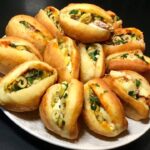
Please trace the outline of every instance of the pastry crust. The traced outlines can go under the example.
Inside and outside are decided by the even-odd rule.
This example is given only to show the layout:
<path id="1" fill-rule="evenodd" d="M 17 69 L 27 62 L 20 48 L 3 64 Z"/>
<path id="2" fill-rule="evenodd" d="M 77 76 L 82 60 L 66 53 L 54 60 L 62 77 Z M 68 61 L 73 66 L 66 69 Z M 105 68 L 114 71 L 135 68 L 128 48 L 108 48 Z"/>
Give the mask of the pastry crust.
<path id="1" fill-rule="evenodd" d="M 78 118 L 81 112 L 83 103 L 83 84 L 79 81 L 75 79 L 72 79 L 70 83 L 65 82 L 63 83 L 56 84 L 52 86 L 49 88 L 44 96 L 40 105 L 40 115 L 43 122 L 48 129 L 64 138 L 71 139 L 76 139 L 78 136 L 79 131 L 78 124 Z M 61 94 L 61 91 L 64 86 L 63 84 L 68 84 L 68 86 L 63 96 L 64 97 L 66 98 L 60 99 L 60 101 L 64 101 L 66 103 L 63 105 L 61 105 L 61 102 L 58 102 L 60 106 L 61 107 L 56 108 L 57 103 L 53 103 L 56 98 L 56 93 L 57 95 L 59 91 Z M 63 116 L 63 118 L 55 116 L 55 113 L 60 111 Z M 62 107 L 64 107 L 63 110 L 64 111 L 61 111 Z M 67 92 L 67 98 L 65 95 Z M 60 121 L 63 120 L 63 122 Z"/>
<path id="2" fill-rule="evenodd" d="M 84 119 L 86 124 L 89 128 L 91 130 L 98 134 L 108 137 L 114 137 L 118 135 L 122 132 L 127 129 L 128 124 L 126 119 L 125 116 L 123 108 L 121 103 L 117 96 L 112 92 L 108 86 L 103 80 L 104 79 L 96 78 L 91 80 L 84 85 L 84 98 L 83 117 Z"/>
<path id="3" fill-rule="evenodd" d="M 50 32 L 34 18 L 30 16 L 26 15 L 18 15 L 11 18 L 6 27 L 6 29 L 5 31 L 7 36 L 14 36 L 22 38 L 29 41 L 40 50 L 41 55 L 42 54 L 45 48 L 45 47 L 49 41 L 53 38 Z"/>
<path id="4" fill-rule="evenodd" d="M 63 34 L 63 31 L 59 23 L 59 10 L 57 8 L 50 6 L 48 6 L 44 9 L 40 9 L 40 10 L 36 16 L 34 17 L 42 24 L 51 32 L 54 37 L 57 37 L 58 34 Z"/>
<path id="5" fill-rule="evenodd" d="M 120 17 L 115 14 L 117 13 L 112 12 L 114 11 L 108 10 L 107 12 L 111 17 L 113 21 L 113 27 L 114 29 L 121 28 L 122 28 L 122 25 L 123 21 L 119 18 Z"/>
<path id="6" fill-rule="evenodd" d="M 90 43 L 104 41 L 109 39 L 110 35 L 110 33 L 113 29 L 112 25 L 113 21 L 109 14 L 103 9 L 97 6 L 92 4 L 82 3 L 83 4 L 79 3 L 74 4 L 72 3 L 67 6 L 60 11 L 60 23 L 65 33 L 66 34 L 76 40 L 80 41 L 84 43 Z M 81 18 L 75 19 L 71 18 L 72 13 L 74 15 L 76 10 L 80 12 L 81 10 L 81 14 L 79 17 Z M 93 15 L 100 17 L 96 21 L 91 19 L 90 20 L 88 23 L 87 21 Z M 83 11 L 83 16 L 82 14 Z"/>
<path id="7" fill-rule="evenodd" d="M 44 55 L 44 61 L 46 62 L 53 67 L 57 69 L 58 73 L 58 79 L 60 82 L 63 81 L 69 81 L 73 78 L 78 79 L 79 75 L 80 59 L 80 55 L 78 49 L 78 48 L 75 43 L 72 39 L 66 36 L 61 36 L 56 39 L 50 41 L 45 50 Z"/>
<path id="8" fill-rule="evenodd" d="M 86 82 L 91 79 L 97 77 L 102 77 L 104 75 L 105 71 L 105 59 L 104 52 L 102 46 L 98 43 L 94 43 L 89 45 L 81 44 L 80 42 L 79 46 L 80 56 L 81 63 L 80 68 L 80 79 L 82 82 Z"/>
<path id="9" fill-rule="evenodd" d="M 147 104 L 148 102 L 149 104 L 150 96 L 150 86 L 148 82 L 146 81 L 144 77 L 143 77 L 139 74 L 133 71 L 125 70 L 123 71 L 111 71 L 109 76 L 105 77 L 105 81 L 109 84 L 112 89 L 122 100 L 124 104 L 125 111 L 127 116 L 132 119 L 137 120 L 147 119 L 149 114 L 149 108 Z"/>
<path id="10" fill-rule="evenodd" d="M 17 112 L 21 112 L 32 111 L 38 108 L 40 103 L 40 100 L 47 88 L 53 84 L 54 84 L 57 79 L 57 71 L 53 68 L 47 64 L 43 62 L 39 61 L 29 61 L 20 65 L 14 69 L 4 77 L 3 78 L 0 83 L 0 106 L 1 106 L 9 110 Z M 20 78 L 24 77 L 24 73 L 34 69 L 38 69 L 42 71 L 46 71 L 48 75 L 43 78 L 44 77 L 39 78 L 36 80 L 35 76 L 29 76 L 27 78 L 26 76 L 26 81 L 29 82 L 29 80 L 31 83 L 31 79 L 35 78 L 34 81 L 32 79 L 32 84 L 23 88 L 18 89 L 18 86 L 16 90 L 16 88 L 14 82 L 18 82 L 17 84 L 20 88 L 19 84 L 24 85 L 22 84 L 23 80 L 19 83 L 19 80 L 17 79 L 22 79 Z M 40 72 L 37 73 L 36 76 L 39 75 Z M 13 87 L 10 91 L 10 86 Z M 30 77 L 30 81 L 29 78 L 29 77 Z"/>
<path id="11" fill-rule="evenodd" d="M 7 37 L 0 39 L 0 72 L 4 74 L 8 73 L 8 72 L 16 66 L 26 61 L 37 60 L 42 60 L 42 57 L 40 53 L 32 44 L 27 41 L 20 38 L 14 37 Z"/>
<path id="12" fill-rule="evenodd" d="M 110 70 L 131 70 L 141 73 L 141 72 L 145 72 L 149 70 L 150 69 L 150 65 L 148 61 L 146 60 L 146 56 L 139 50 L 135 50 L 133 51 L 129 51 L 121 52 L 109 55 L 106 59 L 106 64 L 108 72 Z"/>
<path id="13" fill-rule="evenodd" d="M 119 28 L 114 30 L 114 34 L 111 38 L 110 41 L 107 42 L 103 45 L 104 49 L 106 55 L 109 55 L 114 53 L 126 51 L 130 51 L 140 49 L 138 50 L 144 51 L 145 47 L 144 39 L 143 34 L 139 29 L 135 28 L 131 27 L 133 28 Z M 116 39 L 116 37 L 121 37 L 118 39 Z M 124 36 L 126 37 L 123 37 Z"/>

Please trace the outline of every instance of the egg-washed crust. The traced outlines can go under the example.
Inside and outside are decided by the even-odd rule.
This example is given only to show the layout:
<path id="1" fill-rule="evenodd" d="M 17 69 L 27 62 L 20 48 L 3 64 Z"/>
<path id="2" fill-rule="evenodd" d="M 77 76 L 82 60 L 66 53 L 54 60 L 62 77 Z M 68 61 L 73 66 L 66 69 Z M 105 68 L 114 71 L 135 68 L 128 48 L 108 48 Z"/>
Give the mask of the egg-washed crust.
<path id="1" fill-rule="evenodd" d="M 114 77 L 111 75 L 107 75 L 104 79 L 109 85 L 112 90 L 120 97 L 123 103 L 124 108 L 127 116 L 132 119 L 134 120 L 138 120 L 147 119 L 149 114 L 149 108 L 147 104 L 149 103 L 149 99 L 147 99 L 144 97 L 139 97 L 142 99 L 138 100 L 134 98 L 135 97 L 129 95 L 126 90 L 122 87 L 122 83 L 117 80 L 120 77 Z M 146 87 L 146 91 L 150 91 L 150 86 L 146 79 L 139 74 L 133 71 L 127 70 L 123 70 L 125 71 L 118 71 L 128 76 L 130 76 L 135 79 L 140 80 L 140 83 Z"/>
<path id="2" fill-rule="evenodd" d="M 144 37 L 142 31 L 139 30 L 139 29 L 131 27 L 132 28 L 119 28 L 114 30 L 114 34 L 112 35 L 119 35 L 134 34 L 140 38 L 142 39 L 138 41 L 137 40 L 135 41 L 131 41 L 124 44 L 118 45 L 108 44 L 106 43 L 102 46 L 104 47 L 105 55 L 107 56 L 114 53 L 126 51 L 136 50 L 138 49 L 142 51 L 144 51 L 145 47 Z"/>
<path id="3" fill-rule="evenodd" d="M 53 36 L 55 37 L 59 34 L 63 34 L 63 31 L 60 26 L 60 30 L 57 28 L 54 22 L 54 21 L 51 20 L 46 12 L 46 10 L 50 10 L 51 11 L 53 16 L 55 16 L 54 20 L 55 18 L 58 24 L 59 24 L 59 10 L 57 8 L 50 6 L 45 7 L 47 8 L 41 9 L 40 10 L 36 15 L 35 18 L 50 31 Z"/>
<path id="4" fill-rule="evenodd" d="M 58 78 L 59 82 L 64 81 L 69 81 L 74 78 L 77 79 L 78 79 L 79 75 L 80 59 L 80 55 L 78 49 L 78 48 L 75 43 L 72 39 L 66 36 L 61 36 L 56 39 L 50 41 L 45 50 L 44 55 L 44 61 L 46 62 L 53 67 L 57 69 L 58 73 Z M 66 49 L 67 54 L 70 51 L 69 57 L 71 58 L 70 64 L 71 62 L 71 73 L 67 68 L 66 62 L 67 56 L 64 56 L 63 52 L 62 51 L 59 46 L 59 41 L 62 40 L 63 40 L 62 45 L 63 43 L 68 45 Z"/>
<path id="5" fill-rule="evenodd" d="M 99 50 L 98 59 L 96 56 L 94 57 L 98 60 L 92 60 L 88 54 L 88 51 L 87 53 L 86 46 L 88 45 L 82 44 L 80 42 L 79 46 L 80 56 L 81 63 L 80 68 L 80 79 L 82 82 L 86 82 L 91 79 L 97 77 L 102 77 L 104 75 L 105 71 L 105 58 L 103 49 L 101 45 L 97 43 L 94 43 L 89 46 L 95 46 L 96 44 L 97 48 L 96 46 L 95 50 Z"/>
<path id="6" fill-rule="evenodd" d="M 42 60 L 42 57 L 40 53 L 32 44 L 27 41 L 20 38 L 14 37 L 5 37 L 0 39 L 0 72 L 4 74 L 6 74 L 12 69 L 16 66 L 26 61 L 37 60 Z"/>
<path id="7" fill-rule="evenodd" d="M 61 84 L 56 84 L 50 87 L 45 94 L 42 99 L 42 101 L 40 105 L 40 115 L 43 122 L 48 129 L 56 134 L 61 136 L 61 137 L 73 140 L 78 138 L 79 129 L 78 124 L 78 118 L 81 112 L 83 103 L 83 84 L 79 81 L 75 79 L 72 79 L 69 84 L 68 89 L 68 98 L 66 99 L 65 118 L 65 124 L 63 128 L 59 128 L 53 120 L 52 115 L 52 111 L 53 109 L 51 105 L 52 99 L 52 94 L 55 93 L 58 89 L 57 87 Z"/>
<path id="8" fill-rule="evenodd" d="M 16 112 L 21 112 L 32 111 L 38 108 L 40 103 L 40 100 L 47 88 L 55 83 L 57 79 L 57 71 L 53 68 L 47 64 L 43 62 L 39 61 L 29 61 L 20 65 L 15 68 L 5 76 L 4 76 L 0 82 L 0 96 L 1 94 L 0 101 L 0 106 L 4 107 L 6 109 Z M 11 92 L 7 91 L 6 90 L 7 86 L 14 81 L 21 75 L 28 70 L 32 70 L 30 69 L 38 69 L 53 73 L 49 76 L 43 79 L 37 83 L 30 86 L 31 87 L 26 88 L 16 91 Z"/>
<path id="9" fill-rule="evenodd" d="M 8 23 L 5 30 L 7 36 L 14 36 L 22 38 L 31 42 L 38 49 L 39 49 L 41 54 L 42 54 L 44 50 L 46 45 L 53 37 L 49 31 L 33 17 L 26 15 L 19 15 L 12 17 Z"/>
<path id="10" fill-rule="evenodd" d="M 95 5 L 91 4 L 84 3 L 80 4 L 81 3 L 75 3 L 77 4 L 72 3 L 65 7 L 60 11 L 60 23 L 65 33 L 66 34 L 71 37 L 75 39 L 84 43 L 90 43 L 102 41 L 108 40 L 110 36 L 110 31 L 105 29 L 101 27 L 93 27 L 78 21 L 73 19 L 69 17 L 68 12 L 69 14 L 69 11 L 77 9 L 82 10 L 86 12 L 91 13 L 98 15 L 99 15 L 105 19 L 108 23 L 112 24 L 112 19 L 108 13 L 103 9 Z"/>
<path id="11" fill-rule="evenodd" d="M 139 50 L 135 50 L 133 51 L 129 51 L 121 52 L 109 55 L 106 59 L 106 61 L 107 71 L 114 70 L 130 70 L 135 71 L 141 73 L 141 72 L 145 72 L 149 70 L 150 70 L 150 64 L 147 60 L 147 57 L 142 53 L 143 52 Z"/>
<path id="12" fill-rule="evenodd" d="M 113 27 L 114 29 L 121 28 L 122 28 L 123 21 L 116 15 L 116 13 L 110 10 L 108 10 L 107 13 L 111 16 L 113 20 Z M 116 17 L 116 20 L 113 19 L 114 18 Z"/>
<path id="13" fill-rule="evenodd" d="M 120 101 L 116 95 L 112 92 L 108 86 L 103 80 L 104 79 L 96 78 L 91 80 L 84 85 L 84 98 L 83 117 L 84 119 L 86 124 L 89 128 L 89 129 L 98 134 L 108 137 L 114 137 L 118 135 L 125 130 L 126 130 L 128 125 L 122 105 L 120 102 Z M 105 121 L 102 122 L 104 123 L 101 123 L 97 120 L 93 110 L 91 108 L 89 98 L 88 100 L 89 94 L 89 90 L 91 87 L 92 89 L 98 98 L 100 103 L 105 110 L 109 115 L 111 118 L 113 125 L 114 123 L 115 129 L 113 130 L 111 130 L 110 126 L 109 128 L 109 123 Z"/>

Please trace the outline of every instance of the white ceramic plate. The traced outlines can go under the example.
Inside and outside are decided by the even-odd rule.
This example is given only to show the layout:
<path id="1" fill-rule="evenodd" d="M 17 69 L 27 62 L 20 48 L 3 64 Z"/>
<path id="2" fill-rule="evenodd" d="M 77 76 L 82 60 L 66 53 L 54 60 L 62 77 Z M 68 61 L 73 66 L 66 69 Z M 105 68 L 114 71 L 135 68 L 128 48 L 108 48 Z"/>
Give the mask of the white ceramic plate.
<path id="1" fill-rule="evenodd" d="M 97 136 L 92 133 L 83 125 L 81 127 L 82 129 L 78 140 L 72 142 L 67 140 L 62 139 L 51 133 L 46 129 L 45 128 L 41 121 L 39 117 L 38 112 L 22 113 L 12 113 L 5 110 L 4 109 L 4 113 L 15 123 L 20 127 L 29 133 L 40 139 L 45 141 L 49 143 L 68 148 L 73 149 L 84 149 L 101 150 L 115 148 L 122 146 L 135 140 L 144 134 L 150 127 L 150 120 L 149 120 L 145 122 L 137 122 L 130 119 L 128 119 L 128 123 L 129 127 L 128 126 L 128 131 L 116 138 L 106 138 L 98 136 Z"/>

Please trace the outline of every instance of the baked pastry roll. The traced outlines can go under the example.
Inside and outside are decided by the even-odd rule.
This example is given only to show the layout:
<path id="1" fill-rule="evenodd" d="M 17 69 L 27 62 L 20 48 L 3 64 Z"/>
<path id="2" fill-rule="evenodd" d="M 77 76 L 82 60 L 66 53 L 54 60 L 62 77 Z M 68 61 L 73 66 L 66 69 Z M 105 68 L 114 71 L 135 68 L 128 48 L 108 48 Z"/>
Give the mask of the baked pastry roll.
<path id="1" fill-rule="evenodd" d="M 1 106 L 9 110 L 17 112 L 21 112 L 32 111 L 38 108 L 40 101 L 41 97 L 47 89 L 47 88 L 53 84 L 54 84 L 57 79 L 57 72 L 56 70 L 45 63 L 40 61 L 29 61 L 22 64 L 17 67 L 4 77 L 3 78 L 0 82 L 0 106 Z"/>
<path id="2" fill-rule="evenodd" d="M 51 32 L 54 37 L 55 37 L 59 34 L 63 34 L 63 31 L 60 25 L 59 20 L 59 10 L 57 8 L 50 6 L 49 6 L 44 9 L 40 9 L 40 10 L 36 16 L 34 17 L 42 24 Z"/>
<path id="3" fill-rule="evenodd" d="M 42 57 L 40 53 L 32 44 L 27 41 L 24 40 L 20 38 L 14 37 L 9 37 L 10 36 L 0 39 L 0 72 L 4 74 L 8 73 L 8 72 L 16 66 L 26 61 L 35 60 L 42 60 Z"/>
<path id="4" fill-rule="evenodd" d="M 84 43 L 90 43 L 103 41 L 108 40 L 110 36 L 110 32 L 114 31 L 113 30 L 113 21 L 111 16 L 103 9 L 97 6 L 92 4 L 82 3 L 78 3 L 74 4 L 70 4 L 64 8 L 60 11 L 60 23 L 65 33 L 66 34 L 71 37 Z"/>
<path id="5" fill-rule="evenodd" d="M 94 43 L 92 44 L 83 45 L 85 44 L 79 44 L 80 58 L 81 62 L 80 69 L 80 78 L 82 82 L 86 82 L 91 79 L 95 77 L 100 77 L 104 75 L 105 69 L 105 58 L 102 46 L 100 45 L 102 44 Z"/>
<path id="6" fill-rule="evenodd" d="M 40 115 L 43 122 L 48 129 L 53 132 L 59 135 L 64 138 L 71 139 L 76 139 L 78 136 L 79 131 L 78 124 L 78 118 L 81 112 L 83 103 L 83 84 L 79 81 L 75 79 L 72 79 L 70 83 L 66 82 L 64 82 L 57 84 L 54 85 L 49 88 L 44 96 L 40 105 Z"/>
<path id="7" fill-rule="evenodd" d="M 42 54 L 45 48 L 45 47 L 49 41 L 53 38 L 50 32 L 34 18 L 30 16 L 26 15 L 17 15 L 10 19 L 10 20 L 7 25 L 6 30 L 6 35 L 9 36 L 14 36 L 19 37 L 25 39 L 29 41 L 33 44 L 40 50 L 41 54 Z"/>
<path id="8" fill-rule="evenodd" d="M 74 78 L 78 79 L 79 75 L 80 59 L 80 57 L 78 49 L 74 41 L 70 38 L 66 36 L 61 36 L 56 39 L 50 41 L 45 50 L 44 55 L 44 61 L 48 63 L 50 65 L 57 69 L 58 73 L 58 80 L 61 81 L 69 81 L 73 78 Z"/>
<path id="9" fill-rule="evenodd" d="M 107 70 L 132 70 L 138 72 L 144 72 L 150 70 L 150 64 L 147 60 L 147 57 L 139 50 L 133 50 L 135 51 L 130 51 L 115 53 L 110 55 L 106 58 L 106 62 Z"/>
<path id="10" fill-rule="evenodd" d="M 113 91 L 122 99 L 124 106 L 126 114 L 129 118 L 131 118 L 135 120 L 139 120 L 148 118 L 149 112 L 149 108 L 147 104 L 148 102 L 149 104 L 150 96 L 150 86 L 147 80 L 142 76 L 134 71 L 125 70 L 123 71 L 111 71 L 109 75 L 105 79 L 106 82 L 108 82 Z"/>
<path id="11" fill-rule="evenodd" d="M 118 135 L 122 132 L 127 129 L 128 124 L 126 118 L 125 119 L 125 114 L 121 103 L 117 96 L 112 92 L 108 86 L 103 80 L 99 78 L 95 78 L 87 82 L 84 86 L 84 100 L 83 113 L 83 117 L 87 126 L 90 127 L 88 128 L 98 134 L 108 137 L 114 137 Z"/>
<path id="12" fill-rule="evenodd" d="M 135 28 L 119 28 L 114 30 L 114 33 L 110 39 L 111 40 L 106 41 L 104 45 L 103 44 L 104 48 L 105 54 L 108 55 L 119 52 L 128 51 L 139 49 L 139 50 L 144 51 L 145 47 L 144 39 L 143 34 L 139 29 Z"/>
<path id="13" fill-rule="evenodd" d="M 111 17 L 113 21 L 113 27 L 114 29 L 121 28 L 122 28 L 122 24 L 123 22 L 120 18 L 120 17 L 116 15 L 113 11 L 109 10 L 107 12 Z"/>

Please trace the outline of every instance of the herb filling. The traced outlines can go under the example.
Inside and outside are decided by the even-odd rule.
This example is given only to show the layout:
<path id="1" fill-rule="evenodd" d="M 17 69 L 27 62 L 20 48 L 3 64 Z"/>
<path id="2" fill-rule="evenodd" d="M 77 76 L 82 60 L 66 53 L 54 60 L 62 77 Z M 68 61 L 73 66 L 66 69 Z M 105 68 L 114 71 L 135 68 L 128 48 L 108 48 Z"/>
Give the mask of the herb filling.
<path id="1" fill-rule="evenodd" d="M 48 8 L 44 10 L 46 13 L 46 14 L 54 24 L 60 32 L 61 30 L 62 32 L 62 29 L 60 25 L 58 20 L 58 16 L 56 16 L 53 14 L 53 10 L 52 10 Z"/>
<path id="2" fill-rule="evenodd" d="M 49 40 L 48 37 L 47 38 L 44 34 L 43 35 L 41 31 L 37 29 L 32 25 L 26 21 L 20 21 L 19 23 L 21 24 L 26 28 L 32 31 L 37 33 L 42 37 L 47 40 Z"/>
<path id="3" fill-rule="evenodd" d="M 102 106 L 98 98 L 95 94 L 93 90 L 91 88 L 90 90 L 90 94 L 89 99 L 92 112 L 93 110 L 95 115 L 95 116 L 97 120 L 101 123 L 102 122 L 109 122 L 111 127 L 114 128 L 114 124 L 113 124 L 109 115 Z M 103 90 L 106 92 L 109 92 L 105 90 Z"/>
<path id="4" fill-rule="evenodd" d="M 86 48 L 88 54 L 91 59 L 96 62 L 98 59 L 100 55 L 100 50 L 98 46 L 99 45 L 93 44 L 91 45 L 87 45 Z"/>
<path id="5" fill-rule="evenodd" d="M 66 43 L 63 39 L 59 39 L 58 42 L 59 49 L 60 49 L 65 58 L 65 62 L 67 70 L 71 73 L 72 71 L 72 65 L 71 52 L 70 44 L 69 46 L 68 43 Z"/>
<path id="6" fill-rule="evenodd" d="M 64 119 L 65 115 L 66 101 L 66 100 L 68 96 L 68 90 L 67 92 L 68 87 L 68 83 L 66 82 L 62 82 L 55 94 L 54 94 L 52 98 L 53 98 L 51 102 L 51 106 L 53 109 L 52 116 L 53 120 L 57 125 L 59 128 L 63 128 L 65 124 L 65 117 Z"/>
<path id="7" fill-rule="evenodd" d="M 97 26 L 98 27 L 104 28 L 105 29 L 112 30 L 112 24 L 108 23 L 103 17 L 96 14 L 84 12 L 84 11 L 76 9 L 74 9 L 70 11 L 69 14 L 72 19 L 77 20 L 80 22 L 84 23 L 85 24 L 92 24 Z"/>
<path id="8" fill-rule="evenodd" d="M 111 41 L 107 42 L 108 46 L 109 44 L 112 45 L 113 44 L 114 45 L 118 45 L 125 44 L 132 41 L 137 41 L 141 39 L 141 38 L 134 34 L 130 33 L 128 34 L 114 35 L 112 37 Z"/>
<path id="9" fill-rule="evenodd" d="M 6 90 L 10 92 L 14 92 L 17 91 L 30 87 L 30 86 L 39 82 L 43 79 L 47 77 L 52 75 L 52 72 L 47 72 L 42 70 L 32 69 L 30 70 L 29 70 L 20 76 L 14 81 L 7 86 Z"/>

